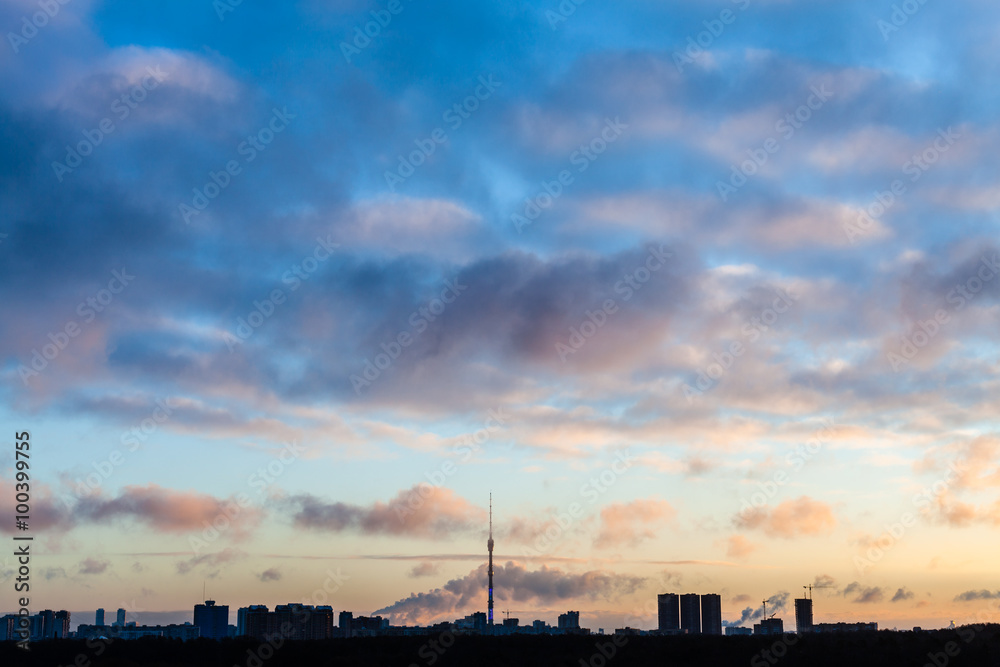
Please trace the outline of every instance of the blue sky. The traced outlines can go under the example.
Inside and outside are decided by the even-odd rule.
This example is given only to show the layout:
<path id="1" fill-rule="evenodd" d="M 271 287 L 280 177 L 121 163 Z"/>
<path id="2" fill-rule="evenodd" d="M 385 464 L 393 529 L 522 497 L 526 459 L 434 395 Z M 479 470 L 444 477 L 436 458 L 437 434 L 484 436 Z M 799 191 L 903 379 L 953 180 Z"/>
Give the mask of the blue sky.
<path id="1" fill-rule="evenodd" d="M 333 567 L 348 577 L 329 598 L 336 609 L 384 613 L 400 624 L 450 619 L 484 608 L 487 495 L 494 493 L 499 602 L 547 619 L 576 608 L 590 627 L 653 626 L 647 605 L 657 592 L 721 592 L 727 622 L 753 617 L 760 600 L 798 595 L 802 584 L 826 581 L 816 618 L 932 627 L 980 610 L 1000 594 L 987 557 L 1000 523 L 997 423 L 997 239 L 996 7 L 986 1 L 893 3 L 758 1 L 420 3 L 307 1 L 279 5 L 72 1 L 43 16 L 36 0 L 2 4 L 0 288 L 8 315 L 0 325 L 0 412 L 11 429 L 32 432 L 39 605 L 80 611 L 129 605 L 150 617 L 184 617 L 203 589 L 232 607 L 313 599 Z M 3 475 L 1 508 L 12 509 L 12 474 Z M 0 467 L 13 474 L 13 448 L 0 454 Z"/>

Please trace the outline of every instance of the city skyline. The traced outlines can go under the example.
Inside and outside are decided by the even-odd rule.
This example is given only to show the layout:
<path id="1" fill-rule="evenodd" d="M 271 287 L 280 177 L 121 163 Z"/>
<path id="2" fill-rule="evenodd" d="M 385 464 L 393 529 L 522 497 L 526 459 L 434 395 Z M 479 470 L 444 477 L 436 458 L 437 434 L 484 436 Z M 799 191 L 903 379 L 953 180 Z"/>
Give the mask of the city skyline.
<path id="1" fill-rule="evenodd" d="M 322 604 L 402 625 L 424 625 L 484 612 L 500 627 L 508 611 L 556 624 L 571 609 L 584 627 L 657 626 L 659 594 L 718 594 L 722 624 L 759 622 L 765 601 L 793 628 L 795 599 L 812 596 L 814 623 L 875 622 L 881 628 L 940 628 L 988 613 L 1000 621 L 1000 586 L 992 558 L 1000 527 L 1000 342 L 1000 199 L 997 195 L 996 2 L 740 0 L 440 2 L 432 8 L 410 0 L 304 0 L 270 6 L 233 0 L 8 0 L 0 4 L 0 211 L 0 417 L 31 449 L 0 448 L 0 537 L 30 551 L 30 611 L 64 609 L 170 620 L 211 599 L 234 614 L 248 605 Z M 17 612 L 18 555 L 6 548 L 0 558 L 0 613 Z M 689 598 L 687 625 L 715 623 L 715 601 Z M 204 609 L 205 627 L 217 633 L 221 611 Z"/>

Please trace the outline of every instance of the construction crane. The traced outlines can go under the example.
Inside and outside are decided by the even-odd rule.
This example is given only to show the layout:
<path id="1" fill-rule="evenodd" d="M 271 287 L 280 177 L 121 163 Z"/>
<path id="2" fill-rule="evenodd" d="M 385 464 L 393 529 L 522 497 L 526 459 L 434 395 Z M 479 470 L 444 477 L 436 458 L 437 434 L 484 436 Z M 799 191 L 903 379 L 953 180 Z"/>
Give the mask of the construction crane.
<path id="1" fill-rule="evenodd" d="M 833 588 L 836 587 L 830 584 L 815 585 L 811 584 L 809 585 L 804 585 L 803 588 L 807 589 L 808 593 L 805 599 L 812 599 L 812 591 L 815 587 L 816 589 L 829 588 Z"/>

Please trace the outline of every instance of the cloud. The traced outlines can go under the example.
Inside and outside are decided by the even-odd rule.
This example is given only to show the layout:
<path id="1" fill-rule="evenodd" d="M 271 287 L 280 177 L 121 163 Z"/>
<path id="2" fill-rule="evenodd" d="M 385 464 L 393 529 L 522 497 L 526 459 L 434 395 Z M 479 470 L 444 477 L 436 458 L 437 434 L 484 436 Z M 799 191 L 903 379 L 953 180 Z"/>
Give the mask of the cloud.
<path id="1" fill-rule="evenodd" d="M 111 563 L 106 560 L 98 560 L 91 558 L 86 558 L 80 565 L 79 573 L 88 575 L 93 574 L 101 574 L 105 572 Z"/>
<path id="2" fill-rule="evenodd" d="M 335 532 L 355 531 L 367 535 L 404 535 L 427 538 L 444 538 L 455 533 L 482 530 L 487 518 L 485 510 L 468 502 L 449 489 L 421 484 L 400 492 L 387 503 L 378 502 L 366 507 L 341 502 L 329 503 L 307 494 L 290 497 L 286 502 L 296 526 L 311 529 Z"/>
<path id="3" fill-rule="evenodd" d="M 915 594 L 911 591 L 905 588 L 898 588 L 896 592 L 893 596 L 891 600 L 893 603 L 907 600 L 915 598 Z"/>
<path id="4" fill-rule="evenodd" d="M 519 564 L 508 562 L 494 569 L 494 597 L 499 602 L 527 605 L 561 603 L 585 599 L 603 599 L 612 600 L 637 592 L 645 580 L 638 577 L 597 570 L 580 573 L 573 573 L 543 566 L 540 570 L 529 571 Z M 389 615 L 395 624 L 420 624 L 463 615 L 481 606 L 488 582 L 485 563 L 464 577 L 451 580 L 441 588 L 415 594 L 380 609 L 374 613 Z"/>
<path id="5" fill-rule="evenodd" d="M 884 590 L 878 587 L 865 587 L 856 581 L 847 585 L 844 589 L 842 593 L 844 597 L 855 595 L 851 602 L 863 604 L 881 602 L 884 597 Z"/>
<path id="6" fill-rule="evenodd" d="M 262 511 L 256 508 L 242 506 L 233 498 L 221 500 L 207 494 L 190 491 L 177 491 L 150 484 L 146 486 L 126 486 L 117 497 L 110 499 L 97 495 L 85 496 L 78 501 L 73 513 L 75 520 L 99 523 L 106 523 L 118 520 L 131 520 L 159 531 L 185 533 L 204 530 L 206 524 L 211 525 L 224 521 L 235 538 L 245 537 L 251 529 L 258 525 L 263 515 Z"/>
<path id="7" fill-rule="evenodd" d="M 600 530 L 594 542 L 595 547 L 602 548 L 617 546 L 635 547 L 644 541 L 653 539 L 676 515 L 674 508 L 666 501 L 651 499 L 645 499 L 624 503 L 615 503 L 602 508 L 600 515 Z"/>
<path id="8" fill-rule="evenodd" d="M 246 558 L 247 554 L 239 549 L 228 548 L 219 552 L 213 553 L 209 553 L 195 556 L 185 561 L 179 561 L 175 564 L 178 574 L 186 574 L 198 567 L 203 566 L 209 568 L 224 564 L 235 562 Z"/>
<path id="9" fill-rule="evenodd" d="M 806 535 L 815 535 L 829 533 L 837 524 L 831 507 L 823 502 L 813 500 L 805 495 L 796 499 L 784 501 L 772 510 L 765 507 L 752 509 L 738 515 L 733 521 L 738 527 L 763 530 L 768 536 L 787 538 Z"/>
<path id="10" fill-rule="evenodd" d="M 747 558 L 757 547 L 746 538 L 740 535 L 730 536 L 726 541 L 727 549 L 727 557 L 741 559 Z"/>
<path id="11" fill-rule="evenodd" d="M 258 574 L 258 579 L 262 582 L 280 581 L 282 579 L 282 575 L 277 568 L 270 568 L 262 572 L 259 576 Z"/>
<path id="12" fill-rule="evenodd" d="M 439 566 L 437 564 L 425 561 L 414 566 L 409 573 L 409 577 L 416 578 L 427 576 L 432 576 L 438 574 L 439 570 Z"/>
<path id="13" fill-rule="evenodd" d="M 985 600 L 1000 599 L 1000 591 L 994 592 L 984 589 L 972 590 L 966 591 L 956 596 L 953 600 L 960 602 L 964 602 L 976 600 Z"/>
<path id="14" fill-rule="evenodd" d="M 30 525 L 33 530 L 67 530 L 71 524 L 71 514 L 64 503 L 57 503 L 49 487 L 43 484 L 36 484 L 32 487 L 31 510 L 31 518 Z M 6 516 L 15 516 L 16 497 L 15 482 L 0 479 L 0 513 Z M 0 533 L 15 533 L 19 531 L 12 519 L 8 522 L 0 522 Z"/>

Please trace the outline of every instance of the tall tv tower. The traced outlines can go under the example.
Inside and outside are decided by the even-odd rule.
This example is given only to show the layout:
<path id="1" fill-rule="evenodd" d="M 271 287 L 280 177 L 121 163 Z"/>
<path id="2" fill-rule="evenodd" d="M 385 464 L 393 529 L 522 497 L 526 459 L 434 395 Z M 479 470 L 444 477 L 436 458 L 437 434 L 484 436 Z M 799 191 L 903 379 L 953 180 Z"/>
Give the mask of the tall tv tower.
<path id="1" fill-rule="evenodd" d="M 493 597 L 493 555 L 494 541 L 492 533 L 492 494 L 490 494 L 489 527 L 488 550 L 489 554 L 488 573 L 488 626 L 492 628 L 494 624 L 493 615 L 494 602 Z"/>

